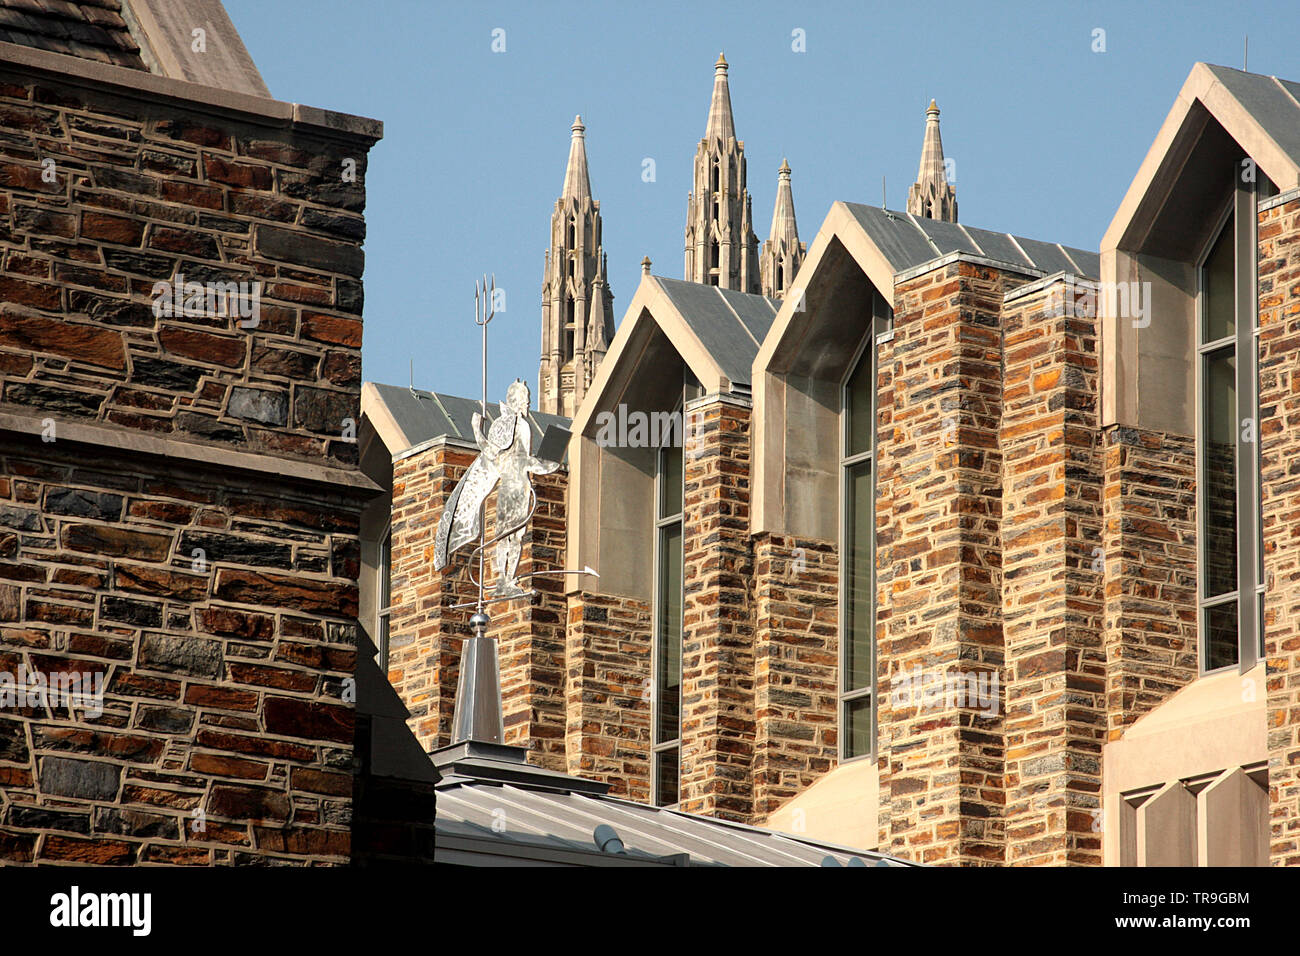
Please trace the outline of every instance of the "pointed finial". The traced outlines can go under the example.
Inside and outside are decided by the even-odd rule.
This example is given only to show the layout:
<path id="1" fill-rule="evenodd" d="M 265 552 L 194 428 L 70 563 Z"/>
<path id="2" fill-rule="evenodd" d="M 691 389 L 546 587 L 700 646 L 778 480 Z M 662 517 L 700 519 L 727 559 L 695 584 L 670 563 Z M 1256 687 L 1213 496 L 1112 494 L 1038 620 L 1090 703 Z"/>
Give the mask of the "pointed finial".
<path id="1" fill-rule="evenodd" d="M 591 190 L 585 146 L 585 126 L 579 113 L 572 124 L 571 145 L 561 195 L 562 200 L 570 197 L 580 200 L 591 198 Z"/>
<path id="2" fill-rule="evenodd" d="M 642 265 L 642 272 L 644 276 L 649 276 L 652 263 L 648 255 L 643 258 L 641 265 Z"/>
<path id="3" fill-rule="evenodd" d="M 940 111 L 937 105 L 936 100 L 932 98 L 931 102 L 926 110 L 927 114 L 934 113 L 932 114 L 938 115 Z"/>
<path id="4" fill-rule="evenodd" d="M 720 52 L 718 59 L 715 64 L 715 69 L 726 71 L 728 67 L 724 54 Z"/>
<path id="5" fill-rule="evenodd" d="M 778 173 L 788 178 L 791 172 L 791 169 L 788 163 L 788 159 L 784 158 Z"/>

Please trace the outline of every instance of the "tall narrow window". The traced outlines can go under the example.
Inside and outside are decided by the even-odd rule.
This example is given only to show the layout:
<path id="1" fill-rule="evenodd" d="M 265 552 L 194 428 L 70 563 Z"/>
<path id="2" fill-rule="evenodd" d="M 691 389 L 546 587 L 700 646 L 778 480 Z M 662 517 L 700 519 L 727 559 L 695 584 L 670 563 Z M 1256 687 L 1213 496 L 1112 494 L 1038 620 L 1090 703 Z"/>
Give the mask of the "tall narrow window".
<path id="1" fill-rule="evenodd" d="M 390 525 L 380 546 L 377 570 L 378 583 L 377 592 L 378 604 L 375 634 L 377 647 L 376 662 L 382 672 L 387 672 L 389 658 L 391 606 L 391 564 L 392 534 Z"/>
<path id="2" fill-rule="evenodd" d="M 1199 265 L 1198 350 L 1198 462 L 1199 618 L 1201 671 L 1207 672 L 1235 666 L 1248 670 L 1262 655 L 1262 544 L 1259 515 L 1258 440 L 1257 309 L 1255 270 L 1256 184 L 1238 182 L 1221 224 L 1208 244 Z"/>
<path id="3" fill-rule="evenodd" d="M 563 348 L 561 361 L 567 363 L 574 357 L 575 326 L 574 301 L 572 295 L 566 295 L 564 309 L 564 326 L 562 330 L 563 336 Z"/>
<path id="4" fill-rule="evenodd" d="M 654 670 L 652 719 L 654 731 L 652 772 L 655 804 L 660 806 L 678 803 L 681 742 L 680 723 L 683 620 L 683 463 L 682 446 L 671 439 L 658 453 L 656 483 L 655 599 L 653 664 Z"/>
<path id="5" fill-rule="evenodd" d="M 843 761 L 874 753 L 875 579 L 874 569 L 875 509 L 874 455 L 875 449 L 876 335 L 889 327 L 889 311 L 879 296 L 873 296 L 873 323 L 843 384 L 842 427 L 842 488 L 840 709 L 840 756 Z"/>

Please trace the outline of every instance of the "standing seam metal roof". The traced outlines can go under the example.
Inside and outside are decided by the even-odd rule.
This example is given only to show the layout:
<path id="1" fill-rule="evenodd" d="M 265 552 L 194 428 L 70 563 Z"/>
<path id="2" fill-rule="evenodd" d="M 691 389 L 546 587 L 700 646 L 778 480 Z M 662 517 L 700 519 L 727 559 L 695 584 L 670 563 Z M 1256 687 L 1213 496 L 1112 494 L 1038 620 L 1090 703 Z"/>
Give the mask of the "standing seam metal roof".
<path id="1" fill-rule="evenodd" d="M 655 280 L 730 382 L 747 386 L 751 383 L 753 361 L 780 307 L 779 300 L 698 283 L 653 276 Z"/>
<path id="2" fill-rule="evenodd" d="M 1091 278 L 1100 277 L 1100 258 L 1098 253 L 948 222 L 917 217 L 907 213 L 854 203 L 844 203 L 847 208 L 887 260 L 895 273 L 903 272 L 955 252 L 967 253 L 1007 264 L 1041 276 L 1061 272 L 1068 272 Z"/>
<path id="3" fill-rule="evenodd" d="M 607 796 L 453 777 L 444 779 L 437 796 L 437 832 L 448 835 L 472 835 L 506 843 L 517 842 L 563 850 L 593 850 L 592 834 L 596 826 L 606 823 L 616 831 L 630 855 L 642 857 L 648 862 L 673 854 L 688 853 L 692 865 L 741 866 L 819 866 L 828 855 L 844 866 L 855 857 L 869 865 L 912 866 L 917 865 L 871 851 L 862 851 L 660 807 L 654 807 Z"/>

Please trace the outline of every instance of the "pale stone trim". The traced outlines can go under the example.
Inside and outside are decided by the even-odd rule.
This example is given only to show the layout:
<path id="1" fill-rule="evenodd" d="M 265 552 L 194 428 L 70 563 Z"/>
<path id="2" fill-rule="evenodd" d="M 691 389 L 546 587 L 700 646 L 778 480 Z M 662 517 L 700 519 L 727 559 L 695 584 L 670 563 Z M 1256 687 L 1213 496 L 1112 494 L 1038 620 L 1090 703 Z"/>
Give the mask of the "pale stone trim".
<path id="1" fill-rule="evenodd" d="M 1121 738 L 1103 745 L 1103 815 L 1101 828 L 1105 866 L 1121 865 L 1121 819 L 1127 812 L 1121 794 L 1147 787 L 1161 788 L 1184 779 L 1256 765 L 1269 759 L 1266 722 L 1267 698 L 1265 664 L 1261 662 L 1243 676 L 1234 670 L 1207 676 L 1192 682 L 1129 727 Z"/>
<path id="2" fill-rule="evenodd" d="M 1103 255 L 1122 246 L 1129 247 L 1134 244 L 1135 232 L 1144 229 L 1150 223 L 1138 220 L 1139 206 L 1158 185 L 1157 177 L 1162 167 L 1171 156 L 1195 102 L 1200 101 L 1213 117 L 1262 168 L 1283 192 L 1300 187 L 1300 169 L 1260 126 L 1252 115 L 1221 84 L 1205 64 L 1197 62 L 1192 69 L 1101 240 L 1100 247 Z"/>
<path id="3" fill-rule="evenodd" d="M 801 838 L 825 841 L 866 850 L 875 850 L 879 843 L 878 818 L 879 790 L 879 770 L 873 759 L 858 759 L 841 764 L 769 815 L 761 826 Z"/>
<path id="4" fill-rule="evenodd" d="M 172 78 L 0 41 L 0 66 L 13 67 L 26 74 L 44 74 L 92 92 L 115 94 L 144 103 L 176 102 L 195 112 L 280 129 L 289 126 L 309 127 L 321 133 L 339 137 L 378 140 L 383 136 L 383 123 L 378 120 L 211 87 Z"/>
<path id="5" fill-rule="evenodd" d="M 381 491 L 380 487 L 360 471 L 314 464 L 263 453 L 240 452 L 202 443 L 164 438 L 129 430 L 61 420 L 56 420 L 56 441 L 91 445 L 111 451 L 113 455 L 128 453 L 159 456 L 197 467 L 207 466 L 224 469 L 241 470 L 271 475 L 287 481 L 315 483 L 353 489 L 369 494 Z M 0 411 L 0 431 L 41 437 L 44 427 L 40 418 Z"/>

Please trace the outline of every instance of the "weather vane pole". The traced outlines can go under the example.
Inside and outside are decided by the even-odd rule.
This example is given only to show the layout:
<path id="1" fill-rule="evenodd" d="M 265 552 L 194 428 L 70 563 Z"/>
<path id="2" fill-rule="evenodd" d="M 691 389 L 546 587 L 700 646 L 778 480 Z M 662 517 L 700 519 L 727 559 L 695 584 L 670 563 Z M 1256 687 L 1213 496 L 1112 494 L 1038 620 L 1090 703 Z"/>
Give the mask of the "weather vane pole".
<path id="1" fill-rule="evenodd" d="M 452 744 L 468 741 L 502 743 L 504 735 L 496 642 L 485 634 L 490 620 L 485 608 L 489 603 L 532 597 L 535 592 L 519 581 L 541 575 L 596 574 L 592 569 L 518 572 L 527 525 L 536 511 L 538 499 L 531 476 L 552 473 L 560 469 L 570 433 L 557 425 L 548 427 L 536 456 L 532 449 L 533 436 L 528 385 L 519 378 L 509 385 L 496 417 L 489 420 L 487 400 L 488 327 L 494 316 L 495 279 L 485 276 L 475 290 L 475 322 L 482 331 L 482 387 L 479 410 L 472 414 L 472 431 L 480 453 L 458 481 L 440 515 L 435 538 L 434 571 L 442 571 L 455 551 L 478 540 L 469 558 L 469 578 L 477 587 L 477 600 L 451 605 L 451 609 L 474 607 L 469 623 L 473 633 L 462 642 L 460 670 L 452 731 Z M 487 497 L 496 490 L 493 537 L 486 536 Z M 494 546 L 494 578 L 490 596 L 486 592 L 486 554 Z"/>
<path id="2" fill-rule="evenodd" d="M 495 278 L 493 273 L 490 283 L 486 273 L 481 284 L 476 283 L 475 296 L 475 321 L 482 331 L 481 360 L 481 394 L 480 411 L 484 420 L 487 416 L 488 326 L 494 316 Z M 475 617 L 483 613 L 484 595 L 486 504 L 485 500 L 480 506 L 479 529 L 480 542 L 478 551 L 479 569 L 477 613 Z M 487 622 L 483 621 L 484 629 Z"/>

